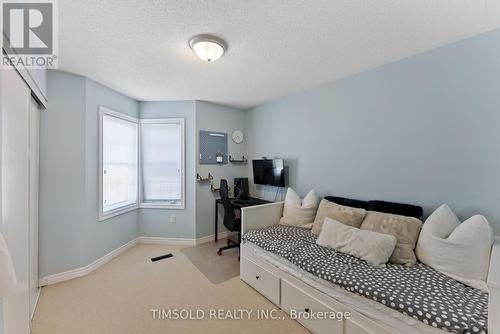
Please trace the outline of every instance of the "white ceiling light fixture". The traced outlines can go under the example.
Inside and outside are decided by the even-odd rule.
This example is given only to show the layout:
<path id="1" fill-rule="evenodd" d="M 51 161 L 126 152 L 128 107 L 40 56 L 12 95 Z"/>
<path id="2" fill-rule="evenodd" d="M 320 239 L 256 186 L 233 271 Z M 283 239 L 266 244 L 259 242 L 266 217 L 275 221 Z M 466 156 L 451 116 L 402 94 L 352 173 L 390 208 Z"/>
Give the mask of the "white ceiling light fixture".
<path id="1" fill-rule="evenodd" d="M 211 35 L 199 35 L 192 38 L 189 42 L 191 48 L 199 58 L 207 62 L 213 62 L 219 59 L 224 53 L 227 49 L 227 45 L 225 41 L 215 36 Z"/>

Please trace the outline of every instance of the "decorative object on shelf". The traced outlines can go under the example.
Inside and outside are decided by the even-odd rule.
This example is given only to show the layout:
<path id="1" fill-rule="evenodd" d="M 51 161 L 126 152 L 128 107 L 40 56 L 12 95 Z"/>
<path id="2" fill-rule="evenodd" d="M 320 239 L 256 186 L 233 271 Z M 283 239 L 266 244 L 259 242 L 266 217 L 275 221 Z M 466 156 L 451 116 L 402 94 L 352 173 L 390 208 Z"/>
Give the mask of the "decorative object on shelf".
<path id="1" fill-rule="evenodd" d="M 228 164 L 228 146 L 227 133 L 199 130 L 199 164 Z"/>
<path id="2" fill-rule="evenodd" d="M 221 152 L 217 152 L 216 155 L 216 162 L 219 164 L 223 164 L 224 162 L 224 154 Z"/>
<path id="3" fill-rule="evenodd" d="M 244 135 L 242 131 L 240 130 L 234 130 L 231 135 L 233 142 L 237 143 L 238 144 L 242 143 L 244 139 Z"/>
<path id="4" fill-rule="evenodd" d="M 235 159 L 233 156 L 229 155 L 229 161 L 233 163 L 239 163 L 246 164 L 248 161 L 248 159 L 244 156 L 243 155 L 241 159 Z"/>
<path id="5" fill-rule="evenodd" d="M 211 175 L 211 172 L 210 174 L 209 172 L 207 177 L 202 177 L 198 172 L 196 178 L 196 180 L 202 182 L 209 181 L 213 180 L 213 175 Z"/>

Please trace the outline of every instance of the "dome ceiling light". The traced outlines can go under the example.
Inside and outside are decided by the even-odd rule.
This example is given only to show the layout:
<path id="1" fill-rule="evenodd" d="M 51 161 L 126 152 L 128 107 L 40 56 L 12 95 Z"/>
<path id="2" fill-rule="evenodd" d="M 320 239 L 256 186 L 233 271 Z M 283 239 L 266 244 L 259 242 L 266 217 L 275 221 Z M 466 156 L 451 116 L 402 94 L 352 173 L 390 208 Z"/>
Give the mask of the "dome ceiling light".
<path id="1" fill-rule="evenodd" d="M 224 53 L 227 49 L 227 44 L 221 39 L 215 36 L 209 35 L 199 35 L 192 38 L 189 42 L 191 48 L 199 58 L 207 62 L 213 62 L 219 59 Z"/>

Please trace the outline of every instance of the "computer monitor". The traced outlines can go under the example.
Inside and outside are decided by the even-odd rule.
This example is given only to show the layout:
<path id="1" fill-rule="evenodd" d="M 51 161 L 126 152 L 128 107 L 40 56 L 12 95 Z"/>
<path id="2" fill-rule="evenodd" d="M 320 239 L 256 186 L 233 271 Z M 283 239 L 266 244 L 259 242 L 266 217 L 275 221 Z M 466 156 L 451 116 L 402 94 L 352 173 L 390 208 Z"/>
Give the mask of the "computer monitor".
<path id="1" fill-rule="evenodd" d="M 237 199 L 248 199 L 249 197 L 249 187 L 248 178 L 235 178 L 234 181 L 234 197 Z"/>

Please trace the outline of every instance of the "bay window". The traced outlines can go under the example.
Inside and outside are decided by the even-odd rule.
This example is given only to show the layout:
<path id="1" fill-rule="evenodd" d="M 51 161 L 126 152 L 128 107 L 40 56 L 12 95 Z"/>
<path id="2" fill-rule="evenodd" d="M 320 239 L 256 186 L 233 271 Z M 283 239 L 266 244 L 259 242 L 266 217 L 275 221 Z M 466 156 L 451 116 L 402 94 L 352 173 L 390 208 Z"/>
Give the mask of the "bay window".
<path id="1" fill-rule="evenodd" d="M 99 218 L 102 220 L 133 209 L 137 208 L 138 200 L 138 128 L 136 119 L 122 114 L 116 113 L 108 109 L 101 108 L 100 139 L 100 150 L 101 154 L 100 165 L 100 207 Z"/>
<path id="2" fill-rule="evenodd" d="M 184 174 L 184 119 L 160 119 L 146 120 L 142 119 L 140 123 L 141 159 L 141 207 L 159 207 L 184 208 L 184 188 L 183 184 Z"/>
<path id="3" fill-rule="evenodd" d="M 142 207 L 153 208 L 184 208 L 184 119 L 167 119 L 139 120 L 100 106 L 100 130 L 99 143 L 100 147 L 99 168 L 99 221 Z"/>

